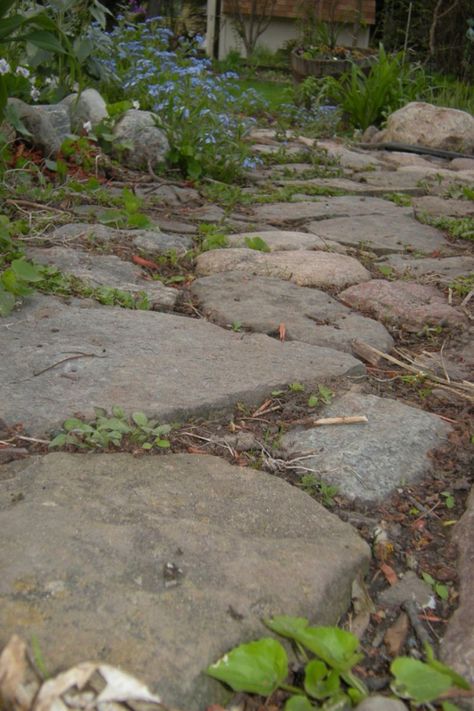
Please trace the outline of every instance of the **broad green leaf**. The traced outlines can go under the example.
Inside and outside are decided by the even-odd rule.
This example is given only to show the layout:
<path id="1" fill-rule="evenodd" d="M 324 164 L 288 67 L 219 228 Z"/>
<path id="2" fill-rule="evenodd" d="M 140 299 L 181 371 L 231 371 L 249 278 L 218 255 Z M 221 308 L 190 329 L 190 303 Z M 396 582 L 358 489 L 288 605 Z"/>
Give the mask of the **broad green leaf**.
<path id="1" fill-rule="evenodd" d="M 113 406 L 112 408 L 112 412 L 113 416 L 119 418 L 123 418 L 125 417 L 125 413 L 123 409 L 121 407 L 117 406 Z"/>
<path id="2" fill-rule="evenodd" d="M 318 396 L 314 395 L 314 394 L 310 396 L 308 400 L 308 407 L 312 407 L 310 408 L 316 407 L 319 401 L 319 400 Z"/>
<path id="3" fill-rule="evenodd" d="M 168 448 L 171 446 L 169 440 L 160 438 L 155 439 L 155 443 L 158 447 L 163 448 Z"/>
<path id="4" fill-rule="evenodd" d="M 103 418 L 98 425 L 98 429 L 105 430 L 111 430 L 117 432 L 126 433 L 130 432 L 130 426 L 123 420 L 116 417 L 110 418 Z"/>
<path id="5" fill-rule="evenodd" d="M 308 627 L 294 638 L 321 659 L 334 668 L 340 671 L 345 671 L 350 669 L 361 659 L 361 655 L 356 652 L 359 646 L 359 641 L 357 637 L 351 633 L 336 627 Z"/>
<path id="6" fill-rule="evenodd" d="M 284 707 L 284 711 L 311 711 L 315 708 L 307 697 L 303 695 L 296 694 L 287 700 Z"/>
<path id="7" fill-rule="evenodd" d="M 340 684 L 339 674 L 333 670 L 328 675 L 328 668 L 325 663 L 319 660 L 312 660 L 306 665 L 305 672 L 304 687 L 307 694 L 319 700 L 332 696 L 339 690 Z"/>
<path id="8" fill-rule="evenodd" d="M 460 707 L 448 701 L 446 701 L 442 703 L 441 708 L 442 706 L 442 711 L 461 711 Z"/>
<path id="9" fill-rule="evenodd" d="M 66 51 L 54 34 L 43 30 L 36 30 L 38 31 L 29 32 L 23 39 L 29 42 L 35 46 L 41 49 L 58 54 L 65 54 Z"/>
<path id="10" fill-rule="evenodd" d="M 264 621 L 264 623 L 269 629 L 278 634 L 287 638 L 298 639 L 301 634 L 308 628 L 309 623 L 306 618 L 281 615 Z"/>
<path id="11" fill-rule="evenodd" d="M 28 262 L 24 258 L 12 260 L 11 267 L 17 277 L 25 281 L 30 282 L 37 282 L 42 280 L 43 276 L 40 270 L 34 265 Z"/>
<path id="12" fill-rule="evenodd" d="M 60 447 L 64 446 L 67 442 L 67 435 L 63 433 L 60 433 L 51 440 L 48 445 L 49 448 Z"/>
<path id="13" fill-rule="evenodd" d="M 157 436 L 159 435 L 168 434 L 171 430 L 172 429 L 171 425 L 165 424 L 153 428 L 153 434 Z"/>
<path id="14" fill-rule="evenodd" d="M 286 677 L 288 673 L 288 660 L 285 650 L 279 642 L 272 638 L 265 638 L 238 646 L 215 663 L 206 670 L 207 674 L 227 684 L 235 691 L 243 691 L 268 696 L 276 690 Z"/>
<path id="15" fill-rule="evenodd" d="M 424 643 L 424 648 L 427 660 L 427 664 L 438 671 L 451 677 L 451 679 L 454 685 L 467 690 L 471 689 L 469 682 L 465 679 L 452 668 L 435 659 L 432 647 L 428 643 Z"/>
<path id="16" fill-rule="evenodd" d="M 143 427 L 147 426 L 148 422 L 148 419 L 146 415 L 142 412 L 134 412 L 132 415 L 132 419 L 139 427 Z"/>
<path id="17" fill-rule="evenodd" d="M 247 247 L 254 250 L 265 252 L 271 252 L 269 245 L 265 241 L 265 240 L 258 236 L 253 237 L 246 237 L 244 241 Z"/>
<path id="18" fill-rule="evenodd" d="M 10 314 L 13 309 L 15 305 L 15 296 L 8 291 L 3 290 L 0 286 L 0 317 L 4 317 Z"/>
<path id="19" fill-rule="evenodd" d="M 73 431 L 77 431 L 87 433 L 94 433 L 94 428 L 77 418 L 70 418 L 65 421 L 63 425 L 64 429 L 68 432 Z"/>
<path id="20" fill-rule="evenodd" d="M 408 657 L 399 657 L 392 662 L 390 669 L 395 678 L 394 682 L 391 685 L 393 691 L 398 695 L 404 698 L 409 698 L 418 703 L 428 703 L 435 700 L 444 692 L 451 688 L 453 682 L 451 676 L 435 669 L 431 666 L 419 660 Z"/>

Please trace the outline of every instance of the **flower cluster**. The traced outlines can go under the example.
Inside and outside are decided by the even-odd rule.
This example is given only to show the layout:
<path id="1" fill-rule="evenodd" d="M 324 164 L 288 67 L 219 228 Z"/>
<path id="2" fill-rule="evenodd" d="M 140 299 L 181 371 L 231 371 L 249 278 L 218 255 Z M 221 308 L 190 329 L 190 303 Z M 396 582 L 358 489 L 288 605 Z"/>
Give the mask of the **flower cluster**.
<path id="1" fill-rule="evenodd" d="M 0 75 L 4 84 L 7 95 L 13 95 L 18 98 L 29 99 L 36 101 L 40 98 L 40 92 L 36 86 L 36 77 L 32 75 L 29 69 L 25 66 L 19 65 L 14 68 L 5 58 L 0 58 Z"/>
<path id="2" fill-rule="evenodd" d="M 199 37 L 192 40 L 174 37 L 170 29 L 162 26 L 156 19 L 138 24 L 121 22 L 111 33 L 114 49 L 112 54 L 102 60 L 109 71 L 118 78 L 118 94 L 109 98 L 119 99 L 124 98 L 139 100 L 141 108 L 155 112 L 157 124 L 166 134 L 171 147 L 168 160 L 190 177 L 197 178 L 204 174 L 230 182 L 251 164 L 248 144 L 243 139 L 255 121 L 247 117 L 263 110 L 262 101 L 255 92 L 242 92 L 235 80 L 238 76 L 231 72 L 219 75 L 213 74 L 209 60 L 199 55 Z M 104 86 L 101 90 L 107 94 L 111 87 Z"/>

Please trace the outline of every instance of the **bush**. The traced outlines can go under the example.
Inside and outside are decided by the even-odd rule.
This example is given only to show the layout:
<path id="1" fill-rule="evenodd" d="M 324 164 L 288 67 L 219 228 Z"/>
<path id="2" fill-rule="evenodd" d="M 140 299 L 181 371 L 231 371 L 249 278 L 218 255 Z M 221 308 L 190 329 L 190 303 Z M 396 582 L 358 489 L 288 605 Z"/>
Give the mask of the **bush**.
<path id="1" fill-rule="evenodd" d="M 407 63 L 402 52 L 391 56 L 380 46 L 377 59 L 367 74 L 356 64 L 352 64 L 351 70 L 343 75 L 339 81 L 329 76 L 325 81 L 323 94 L 338 103 L 353 127 L 364 129 L 371 125 L 380 125 L 388 115 L 406 103 L 424 98 L 431 98 L 431 91 L 428 77 L 421 66 Z"/>
<path id="2" fill-rule="evenodd" d="M 210 60 L 200 57 L 199 38 L 188 40 L 175 38 L 169 29 L 161 26 L 157 19 L 137 24 L 128 23 L 122 18 L 110 36 L 113 45 L 112 56 L 102 58 L 103 65 L 118 78 L 114 85 L 104 84 L 101 90 L 109 100 L 131 99 L 139 103 L 140 108 L 155 112 L 157 124 L 165 132 L 171 147 L 168 156 L 169 163 L 187 176 L 195 179 L 205 175 L 228 182 L 235 180 L 252 162 L 249 147 L 243 139 L 255 121 L 244 117 L 261 111 L 263 101 L 252 91 L 242 93 L 235 81 L 237 75 L 232 72 L 216 75 L 212 73 Z"/>

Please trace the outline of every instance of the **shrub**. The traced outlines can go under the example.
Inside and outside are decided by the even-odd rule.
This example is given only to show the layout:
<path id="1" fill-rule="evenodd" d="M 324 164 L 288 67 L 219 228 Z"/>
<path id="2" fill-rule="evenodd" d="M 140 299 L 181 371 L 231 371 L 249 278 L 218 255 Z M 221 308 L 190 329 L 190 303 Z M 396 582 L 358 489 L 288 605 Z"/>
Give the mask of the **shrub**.
<path id="1" fill-rule="evenodd" d="M 113 58 L 103 56 L 102 63 L 118 78 L 114 86 L 104 85 L 101 90 L 110 99 L 119 100 L 125 97 L 138 101 L 141 108 L 155 112 L 157 124 L 165 133 L 171 146 L 168 156 L 169 163 L 194 180 L 204 174 L 229 183 L 238 178 L 243 169 L 252 165 L 249 147 L 243 139 L 253 123 L 252 119 L 243 118 L 262 110 L 262 101 L 251 91 L 242 93 L 235 81 L 237 75 L 232 72 L 216 75 L 212 74 L 210 61 L 199 54 L 199 37 L 193 40 L 177 39 L 168 28 L 162 27 L 158 20 L 148 20 L 144 23 L 134 24 L 126 22 L 122 19 L 110 35 L 113 46 Z"/>
<path id="2" fill-rule="evenodd" d="M 326 95 L 338 103 L 353 127 L 364 129 L 373 124 L 380 125 L 386 116 L 410 101 L 428 97 L 430 90 L 428 77 L 420 65 L 412 65 L 405 61 L 403 53 L 392 55 L 388 54 L 381 44 L 377 58 L 367 74 L 354 62 L 351 69 L 338 80 L 328 76 L 325 82 L 324 91 Z"/>

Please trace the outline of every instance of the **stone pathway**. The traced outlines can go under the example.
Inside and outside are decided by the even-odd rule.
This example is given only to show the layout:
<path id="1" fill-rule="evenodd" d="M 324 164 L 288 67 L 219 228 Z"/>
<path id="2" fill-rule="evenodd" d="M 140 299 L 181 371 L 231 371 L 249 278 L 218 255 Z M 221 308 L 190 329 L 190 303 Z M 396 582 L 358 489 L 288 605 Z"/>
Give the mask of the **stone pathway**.
<path id="1" fill-rule="evenodd" d="M 93 419 L 95 407 L 141 411 L 164 422 L 194 423 L 202 417 L 228 423 L 234 406 L 255 408 L 291 387 L 317 393 L 319 385 L 330 382 L 332 396 L 317 411 L 317 417 L 366 416 L 366 424 L 318 427 L 307 408 L 302 419 L 268 442 L 249 441 L 267 463 L 300 461 L 324 486 L 337 486 L 341 495 L 360 504 L 381 504 L 395 491 L 434 472 L 433 451 L 450 443 L 453 425 L 419 406 L 367 391 L 367 366 L 355 341 L 389 354 L 396 345 L 418 337 L 444 379 L 467 379 L 474 362 L 470 305 L 457 294 L 456 280 L 472 275 L 474 260 L 466 240 L 449 240 L 441 229 L 415 220 L 415 215 L 472 217 L 472 200 L 448 197 L 472 180 L 472 167 L 412 155 L 350 149 L 333 141 L 320 144 L 341 167 L 340 177 L 303 177 L 314 172 L 312 141 L 305 141 L 309 162 L 262 169 L 249 177 L 253 185 L 246 194 L 258 197 L 260 190 L 298 188 L 290 200 L 232 206 L 203 203 L 197 190 L 165 186 L 139 191 L 158 229 L 118 230 L 98 224 L 90 205 L 75 206 L 77 221 L 54 228 L 29 249 L 29 256 L 93 287 L 117 289 L 134 296 L 145 293 L 153 310 L 143 311 L 101 305 L 91 299 L 36 295 L 0 323 L 0 440 L 5 441 L 20 422 L 26 436 L 46 441 L 73 415 Z M 93 657 L 124 667 L 157 689 L 168 705 L 193 711 L 224 699 L 222 688 L 200 672 L 230 647 L 265 634 L 260 619 L 275 614 L 303 615 L 320 624 L 334 624 L 349 610 L 354 583 L 366 574 L 372 553 L 355 528 L 341 520 L 306 493 L 270 473 L 231 465 L 222 457 L 175 453 L 140 458 L 127 454 L 24 453 L 26 457 L 0 466 L 0 524 L 3 534 L 0 555 L 0 645 L 14 632 L 38 639 L 50 670 Z M 474 509 L 472 494 L 459 532 L 461 600 L 442 647 L 446 659 L 474 681 L 472 634 L 464 622 L 471 617 L 472 556 L 467 543 Z M 172 249 L 175 262 L 197 243 L 196 232 L 204 222 L 228 235 L 228 246 L 196 255 L 193 280 L 163 283 L 129 259 L 134 253 L 159 262 Z M 258 131 L 256 152 L 269 154 L 280 148 L 272 132 Z M 314 189 L 347 191 L 332 197 L 314 195 Z M 302 144 L 295 139 L 287 153 L 300 157 Z M 257 237 L 264 241 L 266 252 L 250 248 Z M 428 340 L 432 332 L 447 334 L 445 342 Z M 401 604 L 379 597 L 377 607 Z M 383 194 L 395 192 L 398 205 Z"/>

